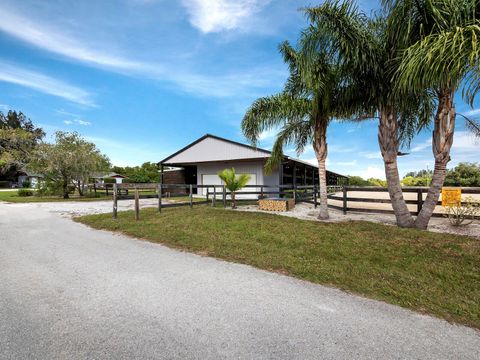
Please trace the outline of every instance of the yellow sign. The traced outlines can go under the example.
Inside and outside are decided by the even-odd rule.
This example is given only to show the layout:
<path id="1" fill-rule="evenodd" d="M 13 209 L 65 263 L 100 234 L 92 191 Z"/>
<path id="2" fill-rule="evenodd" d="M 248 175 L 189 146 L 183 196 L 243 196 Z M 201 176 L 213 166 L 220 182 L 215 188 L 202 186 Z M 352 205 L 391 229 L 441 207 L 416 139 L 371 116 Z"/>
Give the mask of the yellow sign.
<path id="1" fill-rule="evenodd" d="M 461 189 L 459 188 L 444 188 L 446 187 L 442 188 L 442 206 L 460 206 L 461 204 Z"/>

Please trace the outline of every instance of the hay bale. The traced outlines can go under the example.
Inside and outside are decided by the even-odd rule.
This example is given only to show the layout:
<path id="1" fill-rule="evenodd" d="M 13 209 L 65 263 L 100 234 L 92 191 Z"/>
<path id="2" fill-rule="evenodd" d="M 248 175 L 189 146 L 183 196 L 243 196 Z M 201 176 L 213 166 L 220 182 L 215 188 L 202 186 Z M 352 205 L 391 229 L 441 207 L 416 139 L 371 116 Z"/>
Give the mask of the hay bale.
<path id="1" fill-rule="evenodd" d="M 260 210 L 271 211 L 287 211 L 291 210 L 295 207 L 295 203 L 294 199 L 271 199 L 265 198 L 267 199 L 263 199 L 259 200 L 259 208 Z"/>

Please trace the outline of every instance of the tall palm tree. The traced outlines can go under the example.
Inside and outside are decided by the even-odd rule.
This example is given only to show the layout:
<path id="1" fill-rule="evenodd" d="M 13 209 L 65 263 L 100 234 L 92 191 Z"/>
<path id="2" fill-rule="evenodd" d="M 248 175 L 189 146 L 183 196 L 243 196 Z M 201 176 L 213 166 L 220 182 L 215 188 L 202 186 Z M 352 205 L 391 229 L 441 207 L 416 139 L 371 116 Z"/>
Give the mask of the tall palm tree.
<path id="1" fill-rule="evenodd" d="M 356 92 L 349 90 L 347 81 L 342 83 L 339 77 L 340 73 L 339 67 L 329 61 L 328 53 L 317 52 L 312 60 L 313 65 L 308 72 L 300 66 L 300 59 L 301 53 L 293 48 L 287 41 L 280 45 L 280 51 L 289 67 L 290 74 L 283 92 L 275 95 L 257 99 L 247 111 L 242 122 L 242 129 L 244 134 L 252 143 L 256 144 L 262 131 L 280 128 L 273 147 L 271 156 L 265 165 L 268 171 L 279 165 L 284 157 L 283 148 L 290 144 L 295 144 L 297 153 L 303 152 L 306 146 L 311 142 L 318 162 L 319 170 L 319 198 L 320 206 L 319 219 L 328 219 L 326 168 L 327 148 L 327 128 L 329 123 L 334 117 L 342 119 L 349 110 L 348 105 L 343 98 Z"/>
<path id="2" fill-rule="evenodd" d="M 362 84 L 362 100 L 354 103 L 357 113 L 372 114 L 379 118 L 378 141 L 383 159 L 390 198 L 398 225 L 402 227 L 414 227 L 414 222 L 403 196 L 397 162 L 397 158 L 401 145 L 407 146 L 416 132 L 427 124 L 432 115 L 433 104 L 431 94 L 424 90 L 406 93 L 399 96 L 395 91 L 395 85 L 391 80 L 392 76 L 399 64 L 396 55 L 398 51 L 398 45 L 387 32 L 388 28 L 385 17 L 369 18 L 351 2 L 334 0 L 326 2 L 319 7 L 309 8 L 305 10 L 308 17 L 313 25 L 303 33 L 302 46 L 307 55 L 302 58 L 307 60 L 319 50 L 327 51 L 337 59 L 339 65 L 353 73 L 356 78 L 355 82 Z"/>
<path id="3" fill-rule="evenodd" d="M 392 26 L 403 40 L 412 43 L 401 54 L 401 63 L 396 73 L 397 85 L 402 92 L 413 90 L 418 91 L 429 89 L 435 92 L 437 100 L 437 109 L 432 136 L 432 147 L 435 163 L 431 185 L 421 210 L 415 222 L 415 226 L 422 229 L 426 228 L 436 206 L 446 174 L 446 166 L 449 161 L 455 126 L 456 114 L 454 103 L 455 92 L 461 87 L 463 97 L 472 104 L 475 96 L 480 87 L 480 71 L 479 67 L 480 49 L 478 42 L 480 35 L 480 3 L 476 0 L 391 0 L 385 2 L 389 8 Z M 466 121 L 473 131 L 480 129 L 475 122 Z"/>

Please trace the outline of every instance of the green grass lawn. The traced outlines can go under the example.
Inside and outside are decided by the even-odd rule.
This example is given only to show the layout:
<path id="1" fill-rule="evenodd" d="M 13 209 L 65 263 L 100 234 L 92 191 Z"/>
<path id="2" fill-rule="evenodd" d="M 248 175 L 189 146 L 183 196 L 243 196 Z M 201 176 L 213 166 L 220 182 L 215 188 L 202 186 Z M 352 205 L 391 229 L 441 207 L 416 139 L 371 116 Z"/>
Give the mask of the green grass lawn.
<path id="1" fill-rule="evenodd" d="M 141 221 L 134 221 L 134 212 L 118 212 L 118 220 L 113 220 L 110 214 L 86 216 L 74 219 L 95 228 L 116 231 L 179 249 L 255 266 L 259 268 L 282 273 L 313 282 L 332 286 L 373 298 L 475 327 L 480 329 L 480 241 L 472 238 L 407 229 L 366 222 L 349 222 L 338 224 L 307 221 L 275 215 L 226 210 L 204 206 L 166 209 L 160 214 L 154 209 L 145 209 L 140 212 Z"/>

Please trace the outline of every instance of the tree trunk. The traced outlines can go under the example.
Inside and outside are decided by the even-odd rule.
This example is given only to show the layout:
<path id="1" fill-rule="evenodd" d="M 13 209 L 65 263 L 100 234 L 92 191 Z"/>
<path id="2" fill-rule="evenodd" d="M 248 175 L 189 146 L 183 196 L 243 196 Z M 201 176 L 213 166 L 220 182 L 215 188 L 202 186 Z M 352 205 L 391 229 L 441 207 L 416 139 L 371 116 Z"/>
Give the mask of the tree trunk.
<path id="1" fill-rule="evenodd" d="M 231 206 L 233 210 L 234 208 L 235 210 L 236 206 L 235 192 L 233 192 L 232 190 L 231 195 Z"/>
<path id="2" fill-rule="evenodd" d="M 453 103 L 454 89 L 443 89 L 439 92 L 438 99 L 438 108 L 434 123 L 434 129 L 432 135 L 432 149 L 435 160 L 434 170 L 430 187 L 428 193 L 421 210 L 415 222 L 415 226 L 420 229 L 427 229 L 428 224 L 439 198 L 440 192 L 444 182 L 446 174 L 446 168 L 447 164 L 450 160 L 450 152 L 453 141 L 456 113 Z"/>
<path id="3" fill-rule="evenodd" d="M 77 185 L 79 196 L 83 197 L 81 196 L 85 195 L 83 193 L 83 185 L 82 181 L 78 180 L 77 183 Z"/>
<path id="4" fill-rule="evenodd" d="M 64 177 L 63 180 L 63 198 L 65 199 L 69 199 L 68 186 L 68 179 Z"/>
<path id="5" fill-rule="evenodd" d="M 318 162 L 319 168 L 319 202 L 320 202 L 318 219 L 325 220 L 329 218 L 327 193 L 326 166 L 326 160 L 328 151 L 327 146 L 326 138 L 326 134 L 328 123 L 328 118 L 319 118 L 316 122 L 315 126 L 315 130 L 313 144 L 314 151 Z"/>
<path id="6" fill-rule="evenodd" d="M 389 194 L 392 206 L 395 214 L 397 225 L 400 227 L 414 227 L 414 220 L 410 212 L 404 199 L 398 171 L 397 159 L 399 147 L 398 130 L 397 115 L 393 107 L 387 107 L 380 110 L 380 117 L 378 139 L 381 152 L 384 161 L 385 171 Z"/>

